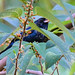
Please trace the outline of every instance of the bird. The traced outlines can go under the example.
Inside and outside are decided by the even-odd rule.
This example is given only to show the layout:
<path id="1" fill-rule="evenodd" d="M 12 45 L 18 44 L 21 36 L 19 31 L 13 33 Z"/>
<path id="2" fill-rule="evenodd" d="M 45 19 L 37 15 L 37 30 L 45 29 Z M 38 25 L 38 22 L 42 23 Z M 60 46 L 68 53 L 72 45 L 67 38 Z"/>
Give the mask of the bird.
<path id="1" fill-rule="evenodd" d="M 48 40 L 46 36 L 45 36 L 41 33 L 35 30 L 31 30 L 31 33 L 27 36 L 23 37 L 23 41 L 30 42 L 35 42 L 33 41 L 40 42 L 46 42 Z M 48 26 L 49 20 L 48 20 L 45 18 L 40 18 L 37 20 L 33 22 L 40 28 L 42 28 L 46 30 L 48 29 Z M 0 54 L 4 52 L 13 46 L 13 45 L 16 41 L 20 41 L 19 40 L 16 36 L 15 38 L 13 38 L 11 42 L 7 48 L 1 52 L 0 53 Z M 30 28 L 32 27 L 28 27 L 28 28 L 25 29 L 27 30 L 32 29 Z M 19 33 L 22 35 L 23 32 Z"/>

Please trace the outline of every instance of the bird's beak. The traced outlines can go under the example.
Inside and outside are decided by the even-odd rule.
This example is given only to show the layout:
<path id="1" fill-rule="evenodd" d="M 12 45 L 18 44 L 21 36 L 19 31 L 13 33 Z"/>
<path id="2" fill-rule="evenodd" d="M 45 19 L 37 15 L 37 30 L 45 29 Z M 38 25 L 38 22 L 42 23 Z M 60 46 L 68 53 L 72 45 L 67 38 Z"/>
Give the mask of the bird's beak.
<path id="1" fill-rule="evenodd" d="M 50 21 L 46 19 L 44 22 L 44 23 L 48 23 Z"/>

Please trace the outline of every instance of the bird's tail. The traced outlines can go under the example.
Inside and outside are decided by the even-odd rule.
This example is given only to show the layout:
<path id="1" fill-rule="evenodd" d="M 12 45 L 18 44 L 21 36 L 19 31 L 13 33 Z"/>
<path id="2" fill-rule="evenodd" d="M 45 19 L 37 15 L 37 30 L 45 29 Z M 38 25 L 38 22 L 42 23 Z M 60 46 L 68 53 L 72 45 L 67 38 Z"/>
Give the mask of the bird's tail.
<path id="1" fill-rule="evenodd" d="M 11 42 L 8 47 L 4 50 L 0 52 L 0 54 L 4 52 L 13 46 L 14 43 L 20 39 L 17 39 L 16 36 Z"/>

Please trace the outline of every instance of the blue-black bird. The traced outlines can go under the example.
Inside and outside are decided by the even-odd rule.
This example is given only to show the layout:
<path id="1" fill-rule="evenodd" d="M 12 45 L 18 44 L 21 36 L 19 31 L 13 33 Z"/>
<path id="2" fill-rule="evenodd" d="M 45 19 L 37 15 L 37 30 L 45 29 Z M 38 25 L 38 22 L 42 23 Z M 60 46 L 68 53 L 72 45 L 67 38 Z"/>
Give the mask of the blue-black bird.
<path id="1" fill-rule="evenodd" d="M 24 37 L 23 40 L 23 41 L 32 42 L 36 41 L 37 42 L 46 42 L 48 40 L 44 35 L 39 32 L 35 30 L 31 30 L 31 34 L 29 34 L 29 35 Z M 49 21 L 45 18 L 40 18 L 34 22 L 38 27 L 42 28 L 47 30 L 48 28 L 48 23 Z M 15 37 L 11 42 L 7 48 L 1 52 L 0 53 L 0 54 L 4 52 L 8 49 L 11 48 L 14 43 L 19 40 L 19 39 Z M 27 30 L 31 29 L 31 27 L 29 27 L 25 30 Z M 22 36 L 23 31 L 22 33 L 20 33 Z"/>

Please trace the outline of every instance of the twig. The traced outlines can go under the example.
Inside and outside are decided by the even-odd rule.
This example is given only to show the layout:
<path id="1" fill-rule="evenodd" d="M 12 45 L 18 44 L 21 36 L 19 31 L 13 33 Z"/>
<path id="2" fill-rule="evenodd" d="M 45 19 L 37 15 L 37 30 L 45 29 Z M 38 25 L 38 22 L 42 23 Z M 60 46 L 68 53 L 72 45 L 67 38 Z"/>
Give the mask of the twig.
<path id="1" fill-rule="evenodd" d="M 57 71 L 58 75 L 59 75 L 59 72 L 57 67 Z"/>
<path id="2" fill-rule="evenodd" d="M 28 20 L 30 12 L 30 6 L 29 8 L 27 18 L 25 22 L 24 23 L 23 33 L 20 40 L 19 49 L 16 60 L 15 70 L 14 75 L 16 75 L 16 74 L 18 67 L 18 60 L 20 53 L 22 43 L 25 32 L 26 26 L 26 24 Z M 32 0 L 31 1 L 30 5 L 32 5 Z"/>
<path id="3" fill-rule="evenodd" d="M 49 75 L 53 75 L 56 69 L 57 69 L 57 74 L 59 75 L 58 67 L 59 61 L 60 61 L 63 56 L 64 58 L 64 56 L 63 54 L 57 62 L 55 68 L 52 73 L 52 74 Z"/>
<path id="4" fill-rule="evenodd" d="M 39 71 L 30 70 L 29 69 L 27 70 L 26 71 L 27 74 L 31 74 L 42 75 L 42 73 L 43 72 Z"/>
<path id="5" fill-rule="evenodd" d="M 56 66 L 55 69 L 53 71 L 52 74 L 49 75 L 53 75 L 55 71 L 57 68 Z M 56 65 L 57 66 L 57 65 Z"/>
<path id="6" fill-rule="evenodd" d="M 43 69 L 43 64 L 42 66 L 41 58 L 39 58 L 39 62 L 41 67 L 41 71 L 43 75 L 44 74 Z"/>

